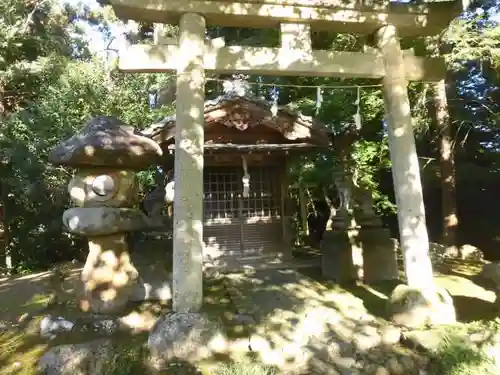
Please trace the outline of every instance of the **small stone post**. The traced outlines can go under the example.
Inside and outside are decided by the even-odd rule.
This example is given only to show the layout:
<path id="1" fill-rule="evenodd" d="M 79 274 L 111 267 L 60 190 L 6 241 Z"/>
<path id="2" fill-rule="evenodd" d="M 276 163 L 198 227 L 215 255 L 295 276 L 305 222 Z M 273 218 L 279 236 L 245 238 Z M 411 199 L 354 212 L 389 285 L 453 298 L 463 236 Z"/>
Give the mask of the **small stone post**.
<path id="1" fill-rule="evenodd" d="M 429 255 L 429 242 L 426 225 L 425 212 L 418 160 L 413 132 L 403 54 L 398 37 L 396 27 L 392 25 L 388 25 L 379 29 L 375 36 L 377 46 L 381 52 L 385 67 L 386 74 L 383 80 L 383 87 L 388 133 L 396 202 L 398 209 L 398 219 L 402 252 L 407 280 L 410 287 L 424 288 L 433 286 L 433 275 L 431 261 Z"/>
<path id="2" fill-rule="evenodd" d="M 181 63 L 177 71 L 177 92 L 175 150 L 175 189 L 174 206 L 173 241 L 173 309 L 177 312 L 196 312 L 201 308 L 203 296 L 203 209 L 204 106 L 205 74 L 203 65 L 205 28 L 205 20 L 200 14 L 188 13 L 181 17 L 179 25 L 179 50 Z"/>
<path id="3" fill-rule="evenodd" d="M 126 304 L 134 291 L 138 278 L 138 273 L 131 261 L 125 232 L 144 229 L 150 226 L 149 220 L 141 211 L 130 208 L 137 198 L 136 171 L 157 163 L 157 157 L 161 155 L 161 149 L 155 142 L 147 138 L 134 134 L 134 128 L 124 124 L 115 118 L 102 116 L 90 120 L 81 131 L 62 143 L 51 152 L 48 159 L 54 164 L 67 166 L 79 169 L 70 182 L 68 189 L 72 202 L 78 206 L 64 211 L 63 224 L 69 232 L 89 238 L 89 253 L 81 276 L 84 286 L 84 298 L 80 306 L 85 310 L 90 310 L 96 313 L 111 313 L 120 311 Z"/>

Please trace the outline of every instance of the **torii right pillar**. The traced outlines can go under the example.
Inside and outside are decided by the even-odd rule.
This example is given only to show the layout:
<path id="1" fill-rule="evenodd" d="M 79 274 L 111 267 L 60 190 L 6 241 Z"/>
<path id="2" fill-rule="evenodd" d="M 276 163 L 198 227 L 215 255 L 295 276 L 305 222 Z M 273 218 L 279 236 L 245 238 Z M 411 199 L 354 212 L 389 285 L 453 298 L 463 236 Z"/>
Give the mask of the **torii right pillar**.
<path id="1" fill-rule="evenodd" d="M 408 285 L 396 287 L 391 297 L 392 319 L 402 324 L 414 326 L 425 324 L 449 323 L 455 320 L 453 302 L 447 292 L 434 286 L 432 265 L 429 254 L 429 241 L 427 231 L 423 195 L 418 160 L 413 132 L 403 54 L 395 26 L 388 25 L 379 29 L 375 35 L 375 42 L 382 55 L 386 73 L 383 79 L 383 90 L 391 160 L 400 236 L 401 250 L 403 255 L 404 267 Z M 409 295 L 418 297 L 412 299 L 413 309 L 407 304 Z M 421 309 L 424 306 L 430 308 L 424 314 Z M 420 309 L 420 313 L 416 312 L 416 304 Z"/>
<path id="2" fill-rule="evenodd" d="M 420 174 L 412 123 L 403 55 L 395 26 L 390 25 L 380 28 L 376 34 L 377 46 L 381 51 L 386 70 L 386 74 L 383 80 L 383 90 L 391 160 L 396 202 L 398 209 L 397 213 L 405 270 L 409 286 L 426 287 L 433 285 L 433 276 L 432 267 L 429 255 L 429 243 L 426 225 L 425 212 Z"/>

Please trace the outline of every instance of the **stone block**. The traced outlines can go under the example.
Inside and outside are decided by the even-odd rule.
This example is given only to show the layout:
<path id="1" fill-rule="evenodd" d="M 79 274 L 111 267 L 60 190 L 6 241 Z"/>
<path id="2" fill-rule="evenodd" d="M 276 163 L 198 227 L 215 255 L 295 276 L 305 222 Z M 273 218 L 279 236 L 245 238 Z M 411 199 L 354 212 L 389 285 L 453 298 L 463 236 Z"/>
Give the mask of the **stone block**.
<path id="1" fill-rule="evenodd" d="M 101 206 L 116 207 L 123 207 L 132 206 L 138 198 L 138 193 L 136 181 L 136 175 L 134 171 L 128 171 L 124 170 L 120 171 L 96 168 L 96 169 L 83 170 L 76 173 L 70 182 L 68 188 L 68 192 L 73 203 L 80 207 L 97 207 Z"/>
<path id="2" fill-rule="evenodd" d="M 357 271 L 354 265 L 352 247 L 348 234 L 345 230 L 337 230 L 335 231 L 329 231 L 325 232 L 321 245 L 322 260 L 321 261 L 323 277 L 340 283 L 353 281 L 358 279 Z"/>
<path id="3" fill-rule="evenodd" d="M 362 245 L 363 251 L 363 275 L 365 283 L 372 283 L 389 280 L 397 280 L 399 277 L 399 273 L 397 259 L 397 241 L 391 238 L 389 230 L 384 228 L 378 227 L 371 228 L 361 227 L 359 231 L 358 238 Z"/>
<path id="4" fill-rule="evenodd" d="M 117 233 L 135 231 L 147 229 L 156 226 L 161 227 L 162 223 L 156 222 L 139 211 L 131 208 L 105 207 L 77 207 L 66 210 L 63 215 L 63 225 L 71 233 L 83 236 L 103 236 Z"/>
<path id="5" fill-rule="evenodd" d="M 180 361 L 190 363 L 194 363 L 209 358 L 213 355 L 227 351 L 228 342 L 219 323 L 211 320 L 205 314 L 197 313 L 187 313 L 174 312 L 165 314 L 159 319 L 151 330 L 147 345 L 150 352 L 150 366 L 157 371 L 166 370 L 172 361 Z"/>
<path id="6" fill-rule="evenodd" d="M 452 298 L 448 292 L 443 288 L 435 287 L 424 289 L 413 288 L 404 284 L 396 286 L 389 299 L 388 304 L 388 311 L 390 319 L 396 324 L 408 327 L 415 328 L 431 325 L 452 324 L 456 322 L 456 314 Z"/>
<path id="7" fill-rule="evenodd" d="M 484 262 L 484 255 L 482 251 L 478 248 L 475 246 L 469 244 L 465 244 L 460 247 L 459 251 L 460 255 L 463 260 L 473 261 Z"/>
<path id="8" fill-rule="evenodd" d="M 37 365 L 38 373 L 48 375 L 87 375 L 104 374 L 115 351 L 110 340 L 101 339 L 99 340 L 78 344 L 62 345 L 53 347 L 42 356 Z"/>
<path id="9" fill-rule="evenodd" d="M 163 281 L 158 281 L 153 283 L 149 282 L 141 282 L 137 284 L 131 297 L 131 301 L 155 301 L 166 302 L 171 301 L 172 297 L 172 280 L 165 280 Z"/>

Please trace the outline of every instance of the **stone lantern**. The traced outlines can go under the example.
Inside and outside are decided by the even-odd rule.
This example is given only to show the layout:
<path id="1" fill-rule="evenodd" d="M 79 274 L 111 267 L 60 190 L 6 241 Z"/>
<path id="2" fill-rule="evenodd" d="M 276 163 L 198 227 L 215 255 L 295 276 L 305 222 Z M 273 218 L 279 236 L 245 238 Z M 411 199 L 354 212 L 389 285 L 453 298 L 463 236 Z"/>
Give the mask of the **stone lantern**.
<path id="1" fill-rule="evenodd" d="M 50 163 L 67 166 L 77 170 L 67 189 L 72 201 L 77 207 L 66 210 L 63 215 L 63 223 L 68 232 L 87 237 L 89 242 L 89 253 L 81 275 L 84 286 L 84 298 L 82 308 L 98 313 L 108 313 L 120 311 L 130 299 L 138 280 L 138 272 L 131 261 L 126 236 L 126 232 L 142 230 L 151 226 L 150 219 L 139 210 L 132 208 L 138 197 L 136 172 L 158 163 L 158 157 L 162 155 L 161 149 L 156 142 L 134 133 L 134 128 L 113 117 L 100 116 L 89 121 L 82 130 L 56 147 L 49 156 Z"/>

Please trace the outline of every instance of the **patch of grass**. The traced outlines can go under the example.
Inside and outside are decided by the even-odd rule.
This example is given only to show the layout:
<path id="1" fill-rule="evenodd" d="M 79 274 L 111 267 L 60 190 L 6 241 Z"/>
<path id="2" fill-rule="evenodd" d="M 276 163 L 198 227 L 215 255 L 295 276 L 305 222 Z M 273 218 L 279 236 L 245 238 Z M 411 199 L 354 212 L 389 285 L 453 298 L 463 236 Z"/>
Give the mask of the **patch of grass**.
<path id="1" fill-rule="evenodd" d="M 0 334 L 0 375 L 29 375 L 36 374 L 36 363 L 47 347 L 40 338 L 27 334 L 21 330 L 11 330 Z"/>
<path id="2" fill-rule="evenodd" d="M 498 374 L 499 370 L 495 363 L 493 358 L 486 352 L 494 342 L 495 338 L 500 332 L 500 319 L 486 322 L 474 322 L 467 324 L 460 324 L 443 328 L 446 334 L 431 363 L 431 369 L 430 373 L 444 375 L 493 375 Z M 474 345 L 466 339 L 476 333 L 480 333 L 486 338 L 478 345 Z"/>
<path id="3" fill-rule="evenodd" d="M 274 375 L 277 373 L 273 367 L 261 364 L 255 363 L 235 363 L 233 364 L 221 365 L 213 371 L 212 375 Z"/>
<path id="4" fill-rule="evenodd" d="M 479 274 L 483 267 L 483 263 L 475 261 L 470 261 L 455 259 L 445 259 L 440 263 L 435 265 L 435 270 L 442 273 L 446 274 L 451 272 L 465 276 L 471 276 Z"/>
<path id="5" fill-rule="evenodd" d="M 108 365 L 106 367 L 106 373 L 102 375 L 125 375 L 144 374 L 149 372 L 146 366 L 147 350 L 145 343 L 148 337 L 144 335 L 140 335 L 130 339 L 130 342 L 121 342 L 117 343 L 113 357 L 109 359 Z"/>
<path id="6" fill-rule="evenodd" d="M 44 294 L 40 293 L 32 296 L 30 300 L 26 301 L 21 307 L 24 309 L 31 311 L 40 309 L 44 307 L 50 302 L 51 298 L 51 294 L 50 293 L 46 293 Z"/>
<path id="7" fill-rule="evenodd" d="M 498 370 L 492 360 L 485 353 L 462 342 L 459 342 L 451 336 L 442 347 L 438 349 L 435 360 L 431 361 L 431 373 L 445 375 L 493 375 L 497 374 Z"/>

